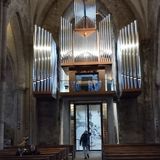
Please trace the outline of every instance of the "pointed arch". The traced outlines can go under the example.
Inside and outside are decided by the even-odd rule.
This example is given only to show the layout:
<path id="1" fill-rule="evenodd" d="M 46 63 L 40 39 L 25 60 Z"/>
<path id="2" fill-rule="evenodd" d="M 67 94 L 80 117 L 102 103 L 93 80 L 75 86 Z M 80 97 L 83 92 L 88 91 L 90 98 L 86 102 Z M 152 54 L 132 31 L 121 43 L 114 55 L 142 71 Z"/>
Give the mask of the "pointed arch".
<path id="1" fill-rule="evenodd" d="M 17 11 L 11 18 L 9 23 L 10 27 L 10 34 L 12 34 L 12 36 L 10 35 L 12 38 L 13 39 L 7 39 L 11 41 L 10 42 L 8 41 L 8 45 L 10 51 L 11 56 L 13 59 L 15 67 L 15 71 L 14 73 L 16 78 L 16 82 L 24 87 L 25 83 L 25 66 L 24 49 L 24 40 L 23 29 L 21 20 L 20 15 Z M 11 52 L 12 50 L 12 49 L 10 50 L 11 45 L 13 48 L 14 46 L 14 52 L 16 53 Z M 11 44 L 9 44 L 9 43 L 13 43 Z M 9 37 L 9 34 L 8 35 Z"/>
<path id="2" fill-rule="evenodd" d="M 139 26 L 139 28 L 138 26 L 140 33 L 139 31 L 140 39 L 145 39 L 143 38 L 147 37 L 148 32 L 148 28 L 147 26 L 148 22 L 147 19 L 148 19 L 145 6 L 144 2 L 136 0 L 125 0 L 125 2 L 133 13 L 134 13 L 136 19 L 137 19 Z M 146 5 L 147 7 L 147 4 Z"/>

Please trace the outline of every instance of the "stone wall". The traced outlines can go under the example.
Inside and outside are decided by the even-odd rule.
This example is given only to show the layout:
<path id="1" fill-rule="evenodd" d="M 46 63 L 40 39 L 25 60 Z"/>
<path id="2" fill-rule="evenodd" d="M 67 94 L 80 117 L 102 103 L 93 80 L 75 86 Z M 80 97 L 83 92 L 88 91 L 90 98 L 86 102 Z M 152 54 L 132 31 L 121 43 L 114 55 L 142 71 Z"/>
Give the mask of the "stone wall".
<path id="1" fill-rule="evenodd" d="M 59 121 L 59 107 L 57 104 L 56 100 L 55 100 L 52 98 L 37 98 L 37 127 L 38 125 L 37 132 L 38 144 L 42 144 L 40 145 L 47 144 L 59 144 L 59 139 L 60 131 L 59 133 L 60 128 Z"/>
<path id="2" fill-rule="evenodd" d="M 150 51 L 149 55 L 148 60 L 150 64 L 151 72 L 151 91 L 150 89 L 151 95 L 151 105 L 153 112 L 153 119 L 154 123 L 153 128 L 154 126 L 154 138 L 156 143 L 160 143 L 160 75 L 159 77 L 160 73 L 160 1 L 156 0 L 152 1 L 149 1 L 149 35 L 151 40 L 150 47 Z"/>
<path id="3" fill-rule="evenodd" d="M 118 115 L 119 129 L 119 139 L 120 143 L 124 144 L 127 143 L 144 143 L 144 139 L 143 134 L 144 134 L 143 129 L 143 113 L 139 113 L 138 110 L 139 110 L 139 106 L 136 98 L 130 98 L 126 99 L 121 99 L 119 103 L 118 101 L 117 108 Z"/>

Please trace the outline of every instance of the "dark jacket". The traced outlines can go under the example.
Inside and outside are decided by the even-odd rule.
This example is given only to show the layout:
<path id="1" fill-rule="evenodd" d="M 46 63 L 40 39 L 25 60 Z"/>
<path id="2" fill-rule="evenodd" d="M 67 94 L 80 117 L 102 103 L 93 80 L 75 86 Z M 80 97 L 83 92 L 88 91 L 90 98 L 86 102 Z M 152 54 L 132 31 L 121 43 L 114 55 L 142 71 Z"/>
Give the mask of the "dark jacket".
<path id="1" fill-rule="evenodd" d="M 88 133 L 84 132 L 86 133 L 83 133 L 80 139 L 80 145 L 85 146 L 89 146 L 90 144 L 90 135 L 92 134 Z"/>

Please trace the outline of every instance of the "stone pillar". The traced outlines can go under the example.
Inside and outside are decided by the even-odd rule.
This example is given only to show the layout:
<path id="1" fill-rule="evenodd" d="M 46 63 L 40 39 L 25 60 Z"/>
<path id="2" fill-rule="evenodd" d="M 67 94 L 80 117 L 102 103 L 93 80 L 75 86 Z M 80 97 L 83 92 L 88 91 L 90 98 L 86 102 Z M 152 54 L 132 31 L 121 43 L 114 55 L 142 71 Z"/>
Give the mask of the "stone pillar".
<path id="1" fill-rule="evenodd" d="M 64 100 L 62 104 L 61 117 L 60 124 L 61 122 L 60 127 L 60 134 L 61 132 L 60 139 L 60 143 L 63 144 L 69 144 L 70 142 L 70 136 L 69 138 L 70 132 L 70 113 L 69 115 L 70 109 L 69 111 L 70 107 L 70 104 L 68 100 Z"/>
<path id="2" fill-rule="evenodd" d="M 139 115 L 138 108 L 140 107 L 137 101 L 137 98 L 126 98 L 122 99 L 117 103 L 118 118 L 119 126 L 119 140 L 121 144 L 130 143 L 144 143 L 142 130 L 142 126 L 141 124 L 143 120 L 141 117 L 144 113 L 141 112 Z"/>
<path id="3" fill-rule="evenodd" d="M 160 98 L 159 100 L 160 94 L 160 83 L 159 85 L 157 81 L 157 85 L 156 83 L 154 90 L 153 95 L 154 102 L 153 100 L 154 112 L 154 121 L 155 135 L 155 143 L 160 143 L 160 115 L 159 117 L 160 113 Z M 156 73 L 157 75 L 160 74 L 160 73 Z M 160 79 L 159 80 L 160 82 Z"/>
<path id="4" fill-rule="evenodd" d="M 160 54 L 158 54 L 158 50 L 154 50 L 155 56 L 155 65 L 153 71 L 153 77 L 154 79 L 155 77 L 155 81 L 153 78 L 153 100 L 154 114 L 154 119 L 155 135 L 155 143 L 160 143 L 160 115 L 159 117 L 160 113 L 160 98 L 159 100 L 160 94 L 160 66 L 159 62 L 160 58 Z"/>
<path id="5" fill-rule="evenodd" d="M 0 149 L 3 149 L 4 141 L 4 110 L 5 106 L 6 88 L 5 76 L 6 72 L 6 39 L 7 17 L 7 9 L 10 2 L 10 0 L 0 0 Z"/>
<path id="6" fill-rule="evenodd" d="M 147 39 L 140 42 L 140 49 L 142 74 L 142 94 L 139 100 L 140 105 L 141 103 L 139 110 L 141 113 L 143 121 L 144 135 L 144 142 L 147 143 L 154 143 L 155 140 L 154 139 L 155 132 L 154 127 L 154 109 L 152 104 L 153 99 L 152 95 L 153 75 L 153 62 L 154 56 L 152 46 L 152 41 L 151 39 Z"/>
<path id="7" fill-rule="evenodd" d="M 3 149 L 4 141 L 4 114 L 5 102 L 5 98 L 6 92 L 5 94 L 6 87 L 6 83 L 4 82 L 0 82 L 0 149 Z"/>
<path id="8" fill-rule="evenodd" d="M 108 115 L 108 135 L 109 133 L 108 137 L 109 139 L 108 140 L 109 144 L 115 144 L 116 143 L 116 139 L 114 138 L 116 138 L 115 127 L 114 120 L 115 122 L 114 118 L 113 107 L 113 100 L 108 100 L 107 103 L 108 109 L 107 107 L 108 112 L 107 117 Z"/>
<path id="9" fill-rule="evenodd" d="M 16 115 L 17 115 L 16 118 L 17 116 L 16 123 L 16 129 L 15 142 L 18 143 L 22 140 L 23 136 L 28 136 L 27 133 L 25 135 L 24 130 L 24 104 L 25 100 L 24 102 L 25 90 L 22 88 L 18 88 L 15 93 L 16 94 L 15 99 L 15 103 L 17 112 Z"/>

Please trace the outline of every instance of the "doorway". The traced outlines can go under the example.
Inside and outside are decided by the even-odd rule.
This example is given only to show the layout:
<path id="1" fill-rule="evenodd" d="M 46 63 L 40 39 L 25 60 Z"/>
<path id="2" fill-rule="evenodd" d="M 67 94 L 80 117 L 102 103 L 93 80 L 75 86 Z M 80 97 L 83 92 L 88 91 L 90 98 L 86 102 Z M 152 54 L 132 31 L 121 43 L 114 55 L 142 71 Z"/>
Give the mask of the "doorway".
<path id="1" fill-rule="evenodd" d="M 79 145 L 80 141 L 80 138 L 82 134 L 85 130 L 89 131 L 91 133 L 90 140 L 90 150 L 101 150 L 102 144 L 102 133 L 101 116 L 101 104 L 75 104 L 75 132 L 76 146 L 76 150 L 81 150 L 83 149 L 82 146 Z"/>

